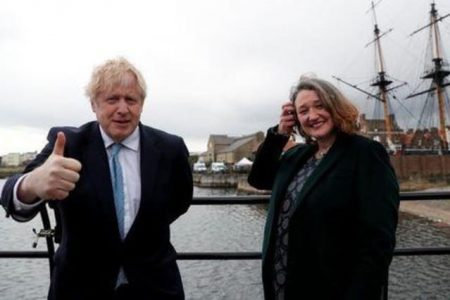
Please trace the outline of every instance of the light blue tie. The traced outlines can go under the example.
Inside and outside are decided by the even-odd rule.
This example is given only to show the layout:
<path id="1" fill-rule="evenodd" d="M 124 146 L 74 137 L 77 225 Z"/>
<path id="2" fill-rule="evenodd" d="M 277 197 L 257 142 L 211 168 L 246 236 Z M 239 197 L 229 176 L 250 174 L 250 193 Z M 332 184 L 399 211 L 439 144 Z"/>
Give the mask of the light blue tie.
<path id="1" fill-rule="evenodd" d="M 124 237 L 124 196 L 123 179 L 122 170 L 119 159 L 118 154 L 122 148 L 121 144 L 114 143 L 111 147 L 111 163 L 110 167 L 112 180 L 114 197 L 116 212 L 117 219 L 120 233 L 122 240 Z"/>

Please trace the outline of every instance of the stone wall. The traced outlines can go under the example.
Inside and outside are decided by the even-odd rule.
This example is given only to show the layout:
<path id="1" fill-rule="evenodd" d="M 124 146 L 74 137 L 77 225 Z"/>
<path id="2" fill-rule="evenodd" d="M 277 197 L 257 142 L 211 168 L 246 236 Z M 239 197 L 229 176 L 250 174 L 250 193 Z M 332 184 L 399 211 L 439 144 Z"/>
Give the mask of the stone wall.
<path id="1" fill-rule="evenodd" d="M 450 155 L 403 155 L 401 156 L 391 156 L 391 161 L 396 171 L 397 177 L 401 180 L 419 179 L 424 180 L 445 180 L 450 177 Z"/>
<path id="2" fill-rule="evenodd" d="M 193 174 L 193 179 L 194 185 L 201 187 L 207 187 L 228 188 L 236 188 L 239 182 L 247 179 L 247 174 L 238 174 L 227 173 L 223 174 Z"/>
<path id="3" fill-rule="evenodd" d="M 441 181 L 446 181 L 450 182 L 450 155 L 409 155 L 395 156 L 396 155 L 390 157 L 393 166 L 396 171 L 397 176 L 400 181 L 417 180 L 432 181 L 430 182 Z M 194 174 L 194 184 L 201 187 L 231 187 L 235 188 L 239 186 L 246 187 L 247 174 L 226 173 L 224 174 L 212 174 Z"/>

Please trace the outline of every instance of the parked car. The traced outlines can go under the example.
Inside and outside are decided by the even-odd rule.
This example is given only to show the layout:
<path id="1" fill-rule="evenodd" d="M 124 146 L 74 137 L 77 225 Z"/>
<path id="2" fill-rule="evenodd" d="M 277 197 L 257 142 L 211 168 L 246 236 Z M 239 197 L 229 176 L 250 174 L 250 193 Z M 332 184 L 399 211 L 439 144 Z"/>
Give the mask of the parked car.
<path id="1" fill-rule="evenodd" d="M 207 167 L 206 167 L 205 163 L 201 162 L 196 162 L 198 163 L 194 163 L 193 167 L 193 171 L 197 173 L 205 173 L 207 171 Z"/>
<path id="2" fill-rule="evenodd" d="M 227 168 L 223 162 L 213 162 L 211 165 L 211 172 L 214 173 L 221 173 L 225 172 Z"/>

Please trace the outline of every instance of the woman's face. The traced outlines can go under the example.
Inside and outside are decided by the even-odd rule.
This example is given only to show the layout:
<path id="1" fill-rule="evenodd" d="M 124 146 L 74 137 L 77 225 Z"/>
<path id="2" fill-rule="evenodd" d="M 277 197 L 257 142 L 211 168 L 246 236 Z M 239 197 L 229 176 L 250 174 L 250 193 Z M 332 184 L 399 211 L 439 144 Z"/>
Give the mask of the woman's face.
<path id="1" fill-rule="evenodd" d="M 335 135 L 334 129 L 335 125 L 328 110 L 325 108 L 324 104 L 315 91 L 311 90 L 302 90 L 298 93 L 294 103 L 298 119 L 303 130 L 307 135 L 316 139 L 319 143 L 334 139 Z"/>

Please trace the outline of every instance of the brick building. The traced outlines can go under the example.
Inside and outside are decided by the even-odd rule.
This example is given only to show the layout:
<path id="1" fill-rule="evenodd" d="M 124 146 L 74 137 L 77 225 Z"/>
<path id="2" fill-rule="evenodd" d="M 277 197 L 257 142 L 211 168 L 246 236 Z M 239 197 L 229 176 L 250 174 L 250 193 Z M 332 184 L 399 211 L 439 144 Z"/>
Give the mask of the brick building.
<path id="1" fill-rule="evenodd" d="M 264 133 L 260 131 L 253 134 L 237 137 L 222 135 L 210 135 L 207 145 L 207 151 L 201 154 L 201 159 L 206 162 L 223 162 L 229 164 L 233 164 L 245 157 L 253 159 L 254 152 L 257 147 L 264 139 Z"/>

